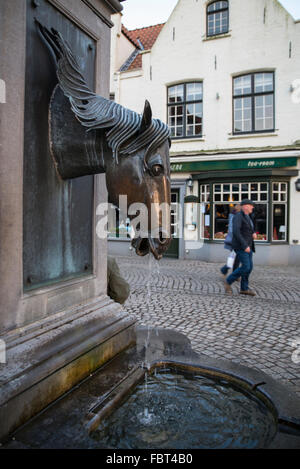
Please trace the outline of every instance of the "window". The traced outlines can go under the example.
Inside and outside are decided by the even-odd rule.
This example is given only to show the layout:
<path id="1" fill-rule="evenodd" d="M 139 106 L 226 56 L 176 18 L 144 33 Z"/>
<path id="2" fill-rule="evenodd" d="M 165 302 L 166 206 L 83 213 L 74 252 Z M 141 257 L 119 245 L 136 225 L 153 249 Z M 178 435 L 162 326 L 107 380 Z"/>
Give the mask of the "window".
<path id="1" fill-rule="evenodd" d="M 238 183 L 214 184 L 213 203 L 214 201 L 214 239 L 225 239 L 228 232 L 229 216 L 235 206 L 245 199 L 252 199 L 255 203 L 255 208 L 253 220 L 258 241 L 268 241 L 268 216 L 269 184 L 264 182 L 250 183 L 252 182 L 246 182 L 244 183 Z"/>
<path id="2" fill-rule="evenodd" d="M 228 182 L 205 183 L 200 185 L 199 192 L 201 205 L 200 220 L 200 235 L 202 239 L 211 240 L 224 240 L 228 232 L 229 216 L 235 206 L 245 199 L 252 199 L 255 203 L 254 211 L 252 215 L 258 242 L 284 243 L 288 243 L 288 226 L 289 182 L 282 180 L 281 181 L 269 179 L 268 181 L 262 180 L 253 182 L 249 181 L 239 182 Z"/>
<path id="3" fill-rule="evenodd" d="M 171 195 L 171 205 L 170 209 L 171 219 L 171 232 L 172 238 L 179 238 L 179 193 L 172 190 Z"/>
<path id="4" fill-rule="evenodd" d="M 273 201 L 272 211 L 273 211 L 272 219 L 273 223 L 272 241 L 287 241 L 287 199 L 288 201 L 287 192 L 288 184 L 284 183 L 274 182 L 272 187 Z"/>
<path id="5" fill-rule="evenodd" d="M 233 81 L 233 121 L 234 134 L 243 133 L 263 132 L 270 131 L 274 131 L 274 72 L 264 72 L 262 73 L 255 73 L 237 77 Z"/>
<path id="6" fill-rule="evenodd" d="M 200 188 L 200 192 L 201 212 L 200 216 L 201 218 L 200 224 L 201 230 L 200 237 L 203 239 L 210 239 L 210 186 L 206 184 L 207 185 L 201 185 Z"/>
<path id="7" fill-rule="evenodd" d="M 203 113 L 203 86 L 202 82 L 189 83 L 179 84 L 168 88 L 168 123 L 171 133 L 171 138 L 202 137 Z"/>
<path id="8" fill-rule="evenodd" d="M 228 1 L 217 1 L 210 3 L 207 7 L 207 36 L 213 36 L 227 33 L 229 29 L 229 10 Z"/>

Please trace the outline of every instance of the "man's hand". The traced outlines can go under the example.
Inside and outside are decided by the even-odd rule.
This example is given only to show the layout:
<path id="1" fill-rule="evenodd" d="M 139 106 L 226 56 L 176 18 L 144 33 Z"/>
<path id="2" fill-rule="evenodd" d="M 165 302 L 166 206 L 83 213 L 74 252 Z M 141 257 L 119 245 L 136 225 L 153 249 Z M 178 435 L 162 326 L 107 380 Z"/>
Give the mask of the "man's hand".
<path id="1" fill-rule="evenodd" d="M 245 250 L 246 253 L 250 253 L 251 251 L 250 247 L 247 247 Z"/>
<path id="2" fill-rule="evenodd" d="M 254 232 L 252 236 L 255 241 L 257 238 L 257 234 L 255 233 Z"/>

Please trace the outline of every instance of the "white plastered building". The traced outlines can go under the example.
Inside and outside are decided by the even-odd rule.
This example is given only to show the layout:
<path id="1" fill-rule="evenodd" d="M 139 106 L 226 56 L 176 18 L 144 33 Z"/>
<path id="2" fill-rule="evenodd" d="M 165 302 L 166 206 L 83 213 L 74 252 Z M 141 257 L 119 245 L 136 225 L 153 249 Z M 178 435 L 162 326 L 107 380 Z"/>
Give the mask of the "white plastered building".
<path id="1" fill-rule="evenodd" d="M 153 116 L 169 123 L 172 135 L 171 158 L 172 200 L 178 203 L 178 211 L 174 210 L 172 218 L 174 238 L 169 254 L 174 257 L 222 262 L 226 255 L 223 242 L 228 228 L 228 217 L 235 204 L 248 197 L 256 203 L 255 224 L 258 236 L 256 264 L 300 264 L 300 182 L 299 178 L 300 160 L 300 24 L 275 0 L 231 0 L 225 1 L 179 0 L 168 20 L 158 31 L 150 28 L 130 31 L 121 26 L 121 14 L 113 15 L 111 92 L 118 103 L 141 113 L 146 99 L 151 103 Z M 128 254 L 130 247 L 122 229 L 111 235 L 109 246 L 112 253 Z M 147 39 L 152 32 L 156 35 L 147 48 Z M 192 203 L 186 197 L 191 195 L 197 203 Z"/>

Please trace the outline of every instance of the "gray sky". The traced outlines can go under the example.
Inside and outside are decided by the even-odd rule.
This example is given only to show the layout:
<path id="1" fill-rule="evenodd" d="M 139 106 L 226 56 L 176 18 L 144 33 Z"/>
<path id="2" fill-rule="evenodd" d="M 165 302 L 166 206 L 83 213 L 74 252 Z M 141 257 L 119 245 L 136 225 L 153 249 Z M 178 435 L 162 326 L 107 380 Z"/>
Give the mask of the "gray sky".
<path id="1" fill-rule="evenodd" d="M 123 12 L 123 24 L 129 29 L 134 29 L 165 22 L 170 15 L 178 0 L 126 0 L 123 4 L 124 9 Z M 300 19 L 300 0 L 279 0 L 282 5 L 289 11 L 295 19 Z"/>

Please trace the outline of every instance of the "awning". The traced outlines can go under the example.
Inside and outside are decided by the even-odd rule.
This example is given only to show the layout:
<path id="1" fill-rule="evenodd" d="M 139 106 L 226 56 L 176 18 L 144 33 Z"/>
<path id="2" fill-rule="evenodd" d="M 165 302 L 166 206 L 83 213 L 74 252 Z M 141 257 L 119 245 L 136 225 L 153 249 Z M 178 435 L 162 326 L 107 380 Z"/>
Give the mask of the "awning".
<path id="1" fill-rule="evenodd" d="M 287 168 L 297 166 L 298 157 L 281 157 L 275 158 L 261 158 L 225 160 L 201 161 L 171 163 L 171 172 L 175 173 L 182 172 L 198 172 L 211 171 L 242 170 L 261 170 L 277 168 Z"/>

